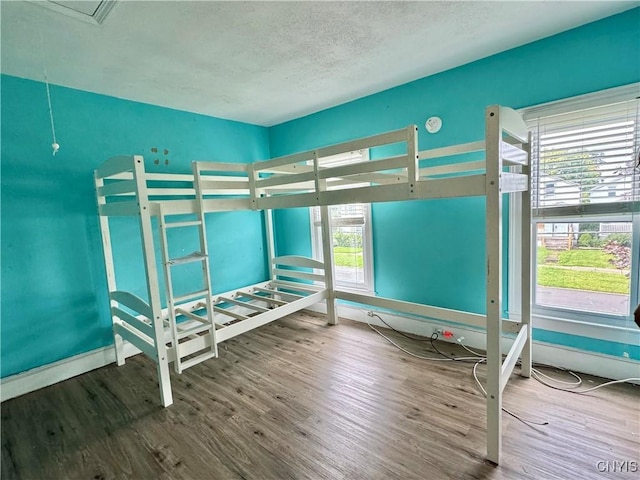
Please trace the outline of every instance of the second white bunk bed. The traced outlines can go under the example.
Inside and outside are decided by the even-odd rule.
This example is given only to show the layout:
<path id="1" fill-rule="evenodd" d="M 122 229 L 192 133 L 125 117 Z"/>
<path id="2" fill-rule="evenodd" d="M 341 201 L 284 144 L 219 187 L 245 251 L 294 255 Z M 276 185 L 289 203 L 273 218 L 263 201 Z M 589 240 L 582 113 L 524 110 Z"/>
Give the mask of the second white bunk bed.
<path id="1" fill-rule="evenodd" d="M 156 362 L 162 403 L 166 407 L 173 403 L 169 371 L 170 363 L 179 374 L 185 369 L 217 356 L 219 343 L 322 301 L 328 297 L 324 264 L 314 259 L 297 256 L 273 257 L 273 234 L 269 233 L 270 280 L 224 293 L 214 293 L 211 283 L 205 213 L 251 209 L 246 165 L 236 164 L 193 163 L 194 174 L 153 174 L 145 171 L 143 157 L 135 156 L 112 157 L 94 172 L 112 319 L 117 364 L 122 365 L 125 361 L 124 341 L 128 342 Z M 111 217 L 137 217 L 139 221 L 148 301 L 131 292 L 119 289 L 112 245 Z M 201 284 L 190 292 L 174 292 L 173 272 L 183 266 L 195 263 L 200 265 Z M 169 230 L 182 229 L 184 236 L 194 235 L 198 237 L 199 249 L 181 257 L 171 257 Z M 205 165 L 222 173 L 234 169 L 246 175 L 242 181 L 229 176 L 211 177 L 203 169 Z M 156 246 L 160 246 L 161 260 L 156 260 Z M 246 198 L 228 198 L 241 194 Z M 162 306 L 163 292 L 166 306 Z M 153 218 L 158 219 L 155 229 Z"/>
<path id="2" fill-rule="evenodd" d="M 172 402 L 168 365 L 173 362 L 177 371 L 217 355 L 217 343 L 319 302 L 326 301 L 329 324 L 337 323 L 336 299 L 487 329 L 487 457 L 495 463 L 499 462 L 502 438 L 501 433 L 502 392 L 519 358 L 521 376 L 531 375 L 531 342 L 530 177 L 529 173 L 530 139 L 525 123 L 513 109 L 492 105 L 485 111 L 485 140 L 419 152 L 416 126 L 349 142 L 250 164 L 193 162 L 193 176 L 145 173 L 142 156 L 118 157 L 106 161 L 95 174 L 118 364 L 124 363 L 122 340 L 128 340 L 157 362 L 162 403 L 166 406 Z M 338 290 L 333 286 L 335 277 L 328 205 L 458 197 L 486 196 L 486 315 L 465 312 Z M 225 294 L 211 294 L 204 213 L 248 209 L 265 211 L 271 280 Z M 509 192 L 522 196 L 522 314 L 519 322 L 502 319 L 502 197 Z M 324 263 L 302 257 L 274 257 L 271 209 L 320 206 Z M 108 216 L 139 216 L 143 245 L 149 302 L 117 289 Z M 204 288 L 191 296 L 174 296 L 170 273 L 175 262 L 201 262 Z M 335 167 L 324 167 L 319 159 L 347 152 L 396 144 L 402 153 L 396 156 Z M 182 259 L 169 259 L 166 230 L 172 228 L 195 227 L 199 233 L 201 250 Z M 162 310 L 151 218 L 158 217 L 167 306 Z M 513 344 L 503 361 L 502 333 L 514 335 Z M 484 160 L 461 161 L 458 155 L 484 150 Z M 429 159 L 451 158 L 449 165 L 429 166 Z M 184 214 L 191 214 L 194 220 L 182 221 Z M 152 187 L 159 181 L 166 182 L 162 188 Z M 194 186 L 184 189 L 184 181 Z"/>

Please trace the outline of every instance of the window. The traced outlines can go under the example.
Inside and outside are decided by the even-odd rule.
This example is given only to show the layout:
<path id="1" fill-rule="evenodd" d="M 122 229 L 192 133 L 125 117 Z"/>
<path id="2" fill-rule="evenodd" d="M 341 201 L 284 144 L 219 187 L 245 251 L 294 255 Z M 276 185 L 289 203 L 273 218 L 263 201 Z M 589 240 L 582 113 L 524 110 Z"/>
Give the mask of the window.
<path id="1" fill-rule="evenodd" d="M 545 195 L 548 197 L 553 196 L 555 193 L 555 184 L 552 182 L 547 182 L 545 186 Z"/>
<path id="2" fill-rule="evenodd" d="M 631 313 L 639 300 L 639 280 L 640 214 L 638 208 L 640 197 L 640 172 L 638 152 L 640 147 L 638 84 L 523 110 L 523 114 L 532 132 L 532 205 L 534 268 L 533 308 L 536 315 L 612 326 L 631 327 Z M 513 206 L 509 231 L 516 229 L 518 205 Z M 510 259 L 510 275 L 518 276 L 516 270 L 513 255 Z M 510 290 L 510 299 L 516 298 Z"/>
<path id="3" fill-rule="evenodd" d="M 354 289 L 370 293 L 374 292 L 373 281 L 373 267 L 371 217 L 371 209 L 369 204 L 347 204 L 330 206 L 331 234 L 335 267 L 335 282 L 336 286 L 347 289 Z M 314 258 L 323 260 L 322 235 L 319 207 L 312 207 L 310 212 L 312 235 L 312 249 Z M 336 166 L 359 162 L 368 160 L 368 150 L 362 150 L 320 159 L 320 166 Z"/>

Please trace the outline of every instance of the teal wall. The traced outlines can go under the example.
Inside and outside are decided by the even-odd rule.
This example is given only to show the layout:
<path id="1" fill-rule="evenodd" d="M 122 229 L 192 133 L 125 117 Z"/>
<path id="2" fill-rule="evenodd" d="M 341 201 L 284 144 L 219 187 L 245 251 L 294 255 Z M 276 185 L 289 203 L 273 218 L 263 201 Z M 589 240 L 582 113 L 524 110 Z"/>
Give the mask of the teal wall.
<path id="1" fill-rule="evenodd" d="M 93 170 L 109 157 L 120 154 L 142 154 L 148 171 L 190 173 L 190 161 L 197 159 L 237 162 L 249 162 L 269 157 L 268 134 L 265 128 L 128 101 L 55 86 L 51 87 L 57 137 L 62 148 L 54 158 L 51 154 L 51 132 L 44 84 L 3 75 L 1 80 L 1 218 L 1 376 L 7 376 L 112 343 L 106 284 L 92 175 Z M 218 292 L 261 281 L 268 278 L 262 213 L 249 211 L 208 214 L 213 285 Z M 119 287 L 131 290 L 146 299 L 139 230 L 135 219 L 117 219 L 112 222 Z M 189 248 L 186 238 L 178 238 L 174 246 Z M 151 147 L 159 148 L 161 154 L 152 154 Z"/>
<path id="2" fill-rule="evenodd" d="M 419 148 L 424 149 L 483 139 L 484 134 L 484 109 L 487 105 L 499 104 L 520 108 L 640 81 L 640 9 L 635 9 L 551 37 L 305 117 L 269 128 L 271 155 L 278 156 L 416 124 L 420 127 Z M 373 233 L 376 292 L 382 296 L 481 313 L 485 311 L 484 198 L 466 198 L 452 200 L 373 204 Z M 278 235 L 277 248 L 280 253 L 309 250 L 308 215 L 278 212 L 276 217 Z M 636 344 L 620 348 L 585 339 L 578 342 L 558 334 L 536 331 L 536 336 L 557 343 L 605 353 L 628 351 L 633 358 L 640 359 L 640 349 Z M 444 123 L 441 131 L 434 135 L 427 134 L 423 127 L 426 117 L 439 115 Z"/>

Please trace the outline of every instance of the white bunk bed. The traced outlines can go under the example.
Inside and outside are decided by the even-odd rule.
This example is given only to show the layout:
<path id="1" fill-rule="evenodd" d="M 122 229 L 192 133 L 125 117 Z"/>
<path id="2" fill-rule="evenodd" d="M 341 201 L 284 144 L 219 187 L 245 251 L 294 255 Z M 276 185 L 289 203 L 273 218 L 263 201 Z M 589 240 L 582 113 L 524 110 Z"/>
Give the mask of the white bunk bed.
<path id="1" fill-rule="evenodd" d="M 145 173 L 142 156 L 121 156 L 110 159 L 94 171 L 113 323 L 117 363 L 124 364 L 123 340 L 127 340 L 156 362 L 162 402 L 166 407 L 172 403 L 169 363 L 178 371 L 217 356 L 218 343 L 319 302 L 326 301 L 329 324 L 337 324 L 336 303 L 337 299 L 443 320 L 487 328 L 487 458 L 497 464 L 501 453 L 501 425 L 502 393 L 519 358 L 521 376 L 531 376 L 530 245 L 530 137 L 524 121 L 513 109 L 492 105 L 485 111 L 485 140 L 419 152 L 416 126 L 349 142 L 250 164 L 193 162 L 193 176 Z M 335 288 L 328 205 L 458 197 L 464 196 L 486 196 L 486 315 L 465 312 L 344 291 Z M 265 211 L 271 280 L 222 294 L 212 294 L 204 213 L 248 209 Z M 293 256 L 274 257 L 271 209 L 320 206 L 325 264 L 309 258 Z M 505 193 L 518 193 L 522 202 L 522 314 L 519 322 L 502 319 L 502 201 Z M 149 302 L 117 288 L 108 217 L 137 215 L 140 223 Z M 336 167 L 323 167 L 318 159 L 350 151 L 401 144 L 401 155 Z M 202 263 L 203 290 L 175 296 L 170 273 L 174 266 L 191 262 Z M 176 260 L 169 258 L 167 230 L 171 228 L 197 228 L 201 250 Z M 162 309 L 151 217 L 158 218 L 167 307 Z M 513 344 L 503 361 L 502 333 L 513 335 Z M 467 161 L 456 156 L 476 151 L 485 153 L 484 160 Z M 454 157 L 452 164 L 429 166 L 429 160 Z"/>

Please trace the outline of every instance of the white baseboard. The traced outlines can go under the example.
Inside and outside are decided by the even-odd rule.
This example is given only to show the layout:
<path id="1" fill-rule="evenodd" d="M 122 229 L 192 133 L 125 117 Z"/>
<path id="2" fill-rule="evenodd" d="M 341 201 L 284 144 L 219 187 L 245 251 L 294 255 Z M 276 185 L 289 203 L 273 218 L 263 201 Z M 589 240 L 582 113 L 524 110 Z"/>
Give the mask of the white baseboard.
<path id="1" fill-rule="evenodd" d="M 610 356 L 542 342 L 534 341 L 532 346 L 534 362 L 560 367 L 578 372 L 615 380 L 630 378 L 640 378 L 640 363 L 632 360 Z M 385 327 L 377 318 L 366 316 L 366 311 L 372 311 L 378 314 L 395 329 L 408 333 L 427 337 L 431 336 L 436 328 L 440 328 L 452 331 L 455 337 L 450 340 L 442 338 L 439 339 L 455 343 L 457 338 L 464 337 L 464 344 L 469 347 L 484 350 L 486 346 L 486 333 L 482 330 L 467 326 L 460 326 L 401 316 L 382 311 L 377 311 L 373 308 L 368 309 L 339 304 L 338 313 L 340 317 L 364 323 L 368 322 L 375 326 Z M 323 302 L 309 307 L 308 310 L 321 313 L 326 313 L 326 306 Z M 503 337 L 503 352 L 507 352 L 511 346 L 513 338 Z"/>
<path id="2" fill-rule="evenodd" d="M 114 345 L 112 345 L 93 350 L 88 352 L 63 359 L 59 361 L 0 379 L 0 402 L 26 394 L 110 364 L 116 362 Z M 125 359 L 142 352 L 125 340 L 123 344 Z M 228 308 L 234 312 L 247 315 L 255 313 L 254 310 L 239 306 Z M 170 332 L 165 330 L 166 342 L 170 340 Z"/>
<path id="3" fill-rule="evenodd" d="M 5 378 L 0 381 L 0 401 L 4 401 L 54 384 L 115 362 L 115 352 L 113 346 L 107 346 L 14 375 Z M 606 378 L 614 379 L 635 378 L 640 377 L 640 363 L 630 360 L 534 341 L 533 346 L 533 355 L 534 361 Z M 444 328 L 453 331 L 455 338 L 464 337 L 464 344 L 472 348 L 485 349 L 486 334 L 482 331 L 468 327 L 455 326 L 390 314 L 386 312 L 377 312 L 395 328 L 404 332 L 429 337 L 436 328 Z M 365 323 L 369 321 L 372 325 L 384 326 L 379 320 L 366 316 L 365 310 L 347 305 L 338 305 L 338 312 L 341 317 Z M 141 352 L 126 341 L 124 347 L 125 358 L 135 355 Z M 312 311 L 326 313 L 326 307 L 323 302 L 307 308 Z M 507 352 L 513 339 L 503 338 L 503 350 Z"/>
<path id="4" fill-rule="evenodd" d="M 8 400 L 54 384 L 116 362 L 114 346 L 107 346 L 84 353 L 14 375 L 2 379 L 0 383 L 0 401 Z M 124 342 L 124 353 L 127 358 L 141 352 L 131 344 Z"/>

